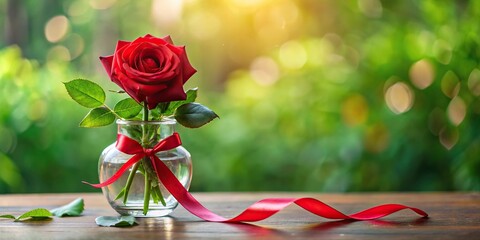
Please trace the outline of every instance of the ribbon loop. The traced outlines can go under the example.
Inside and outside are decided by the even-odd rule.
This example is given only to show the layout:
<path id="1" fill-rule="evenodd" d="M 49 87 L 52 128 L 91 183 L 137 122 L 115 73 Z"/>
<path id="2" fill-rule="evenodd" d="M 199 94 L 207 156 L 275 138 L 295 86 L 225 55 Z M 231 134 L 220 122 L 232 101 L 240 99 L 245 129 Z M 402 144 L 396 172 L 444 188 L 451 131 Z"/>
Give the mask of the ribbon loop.
<path id="1" fill-rule="evenodd" d="M 117 137 L 116 148 L 120 151 L 127 154 L 132 155 L 138 154 L 143 152 L 143 147 L 136 141 L 124 135 L 120 134 L 118 134 Z"/>
<path id="2" fill-rule="evenodd" d="M 111 178 L 100 184 L 89 184 L 98 188 L 106 186 L 116 181 L 126 170 L 146 156 L 148 156 L 151 161 L 158 179 L 180 204 L 187 210 L 194 215 L 204 220 L 214 222 L 228 222 L 232 223 L 247 222 L 254 222 L 266 219 L 288 206 L 294 203 L 307 211 L 322 217 L 330 219 L 357 220 L 371 220 L 381 218 L 401 210 L 408 209 L 413 211 L 423 217 L 428 217 L 428 214 L 420 209 L 398 204 L 387 204 L 373 207 L 351 215 L 347 215 L 324 203 L 314 198 L 269 198 L 261 200 L 253 204 L 237 216 L 231 219 L 227 219 L 216 214 L 207 209 L 192 196 L 184 187 L 163 161 L 162 161 L 154 154 L 160 151 L 173 149 L 181 145 L 181 141 L 177 132 L 161 141 L 151 149 L 143 148 L 139 143 L 132 139 L 120 134 L 118 136 L 116 145 L 117 149 L 123 152 L 134 156 L 125 163 Z"/>

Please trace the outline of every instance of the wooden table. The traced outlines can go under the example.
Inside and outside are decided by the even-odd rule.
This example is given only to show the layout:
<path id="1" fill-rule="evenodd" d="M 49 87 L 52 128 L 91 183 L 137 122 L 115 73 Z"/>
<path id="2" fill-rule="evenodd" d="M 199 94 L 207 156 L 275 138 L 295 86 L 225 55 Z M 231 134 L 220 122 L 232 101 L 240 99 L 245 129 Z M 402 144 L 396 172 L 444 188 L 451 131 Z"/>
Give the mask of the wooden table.
<path id="1" fill-rule="evenodd" d="M 148 239 L 257 239 L 466 239 L 480 239 L 480 193 L 376 193 L 342 194 L 288 193 L 198 193 L 194 194 L 206 207 L 217 213 L 226 217 L 232 217 L 252 203 L 265 197 L 314 197 L 348 214 L 379 204 L 388 203 L 400 203 L 423 209 L 430 214 L 430 218 L 422 218 L 407 209 L 376 221 L 332 221 L 313 215 L 294 205 L 289 207 L 270 218 L 254 224 L 230 224 L 205 222 L 190 214 L 180 205 L 170 217 L 158 218 L 138 218 L 139 225 L 127 228 L 100 227 L 96 225 L 94 219 L 98 216 L 116 215 L 100 193 L 74 193 L 70 194 L 39 194 L 17 195 L 0 195 L 0 215 L 9 214 L 18 215 L 34 208 L 43 207 L 49 209 L 65 204 L 79 197 L 84 198 L 86 207 L 83 216 L 58 218 L 47 221 L 14 222 L 10 219 L 0 219 L 0 239 Z"/>

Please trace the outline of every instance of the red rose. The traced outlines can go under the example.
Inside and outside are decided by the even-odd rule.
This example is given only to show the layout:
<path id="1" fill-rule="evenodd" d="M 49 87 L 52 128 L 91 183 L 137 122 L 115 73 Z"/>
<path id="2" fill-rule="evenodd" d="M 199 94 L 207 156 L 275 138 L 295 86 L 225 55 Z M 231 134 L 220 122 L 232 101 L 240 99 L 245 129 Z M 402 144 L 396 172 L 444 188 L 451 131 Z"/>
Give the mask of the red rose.
<path id="1" fill-rule="evenodd" d="M 111 80 L 118 85 L 135 100 L 139 103 L 146 102 L 149 109 L 155 108 L 159 103 L 186 99 L 186 95 L 183 89 L 183 85 L 196 71 L 190 64 L 186 54 L 184 46 L 174 46 L 170 36 L 162 38 L 158 38 L 148 34 L 143 37 L 138 38 L 132 42 L 118 41 L 114 54 L 110 56 L 99 57 Z"/>

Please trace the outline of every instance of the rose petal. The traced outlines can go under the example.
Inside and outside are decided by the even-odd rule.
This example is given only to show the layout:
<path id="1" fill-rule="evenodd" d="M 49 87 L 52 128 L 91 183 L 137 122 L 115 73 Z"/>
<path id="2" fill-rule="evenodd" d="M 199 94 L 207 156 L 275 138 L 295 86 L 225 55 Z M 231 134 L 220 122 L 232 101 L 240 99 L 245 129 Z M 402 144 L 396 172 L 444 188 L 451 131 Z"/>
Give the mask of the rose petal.
<path id="1" fill-rule="evenodd" d="M 111 77 L 112 65 L 113 59 L 113 55 L 109 56 L 103 56 L 105 57 L 100 56 L 99 58 L 109 77 Z"/>
<path id="2" fill-rule="evenodd" d="M 115 52 L 119 51 L 121 49 L 126 46 L 130 44 L 130 42 L 121 40 L 120 40 L 118 41 L 117 42 L 117 46 L 116 44 Z"/>
<path id="3" fill-rule="evenodd" d="M 180 60 L 183 64 L 184 75 L 183 78 L 183 83 L 185 83 L 191 76 L 197 72 L 197 70 L 191 65 L 189 60 L 186 54 L 185 48 L 184 46 L 182 47 L 183 53 L 184 54 L 180 55 Z"/>
<path id="4" fill-rule="evenodd" d="M 186 99 L 186 95 L 183 89 L 183 83 L 181 79 L 182 75 L 178 77 L 171 82 L 172 84 L 168 86 L 168 89 L 158 94 L 152 95 L 148 95 L 146 100 L 149 105 L 150 110 L 151 109 L 155 107 L 152 106 L 155 105 L 159 103 L 160 102 L 166 102 L 171 101 L 184 100 Z"/>
<path id="5" fill-rule="evenodd" d="M 179 66 L 181 67 L 180 59 L 167 48 L 163 47 L 164 48 L 151 49 L 148 54 L 152 54 L 153 57 L 158 56 L 162 62 L 164 65 L 159 67 L 158 71 L 154 72 L 144 71 L 140 68 L 136 69 L 128 64 L 123 62 L 122 67 L 124 72 L 128 77 L 142 83 L 147 84 L 156 84 L 162 82 L 169 81 L 179 73 Z M 135 64 L 140 66 L 141 64 Z M 140 59 L 136 61 L 141 61 Z"/>
<path id="6" fill-rule="evenodd" d="M 156 84 L 171 80 L 172 78 L 178 74 L 176 71 L 172 70 L 168 71 L 169 70 L 163 70 L 159 72 L 154 73 L 150 73 L 142 72 L 132 68 L 126 64 L 123 67 L 125 71 L 124 72 L 128 78 L 129 78 L 143 84 L 153 85 Z"/>
<path id="7" fill-rule="evenodd" d="M 174 44 L 170 36 L 171 35 L 168 35 L 163 38 L 162 39 L 167 42 L 173 45 Z"/>
<path id="8" fill-rule="evenodd" d="M 117 84 L 122 87 L 128 95 L 132 97 L 133 99 L 139 103 L 141 103 L 145 101 L 145 96 L 141 93 L 139 84 L 133 81 L 122 73 L 119 73 L 114 81 Z"/>

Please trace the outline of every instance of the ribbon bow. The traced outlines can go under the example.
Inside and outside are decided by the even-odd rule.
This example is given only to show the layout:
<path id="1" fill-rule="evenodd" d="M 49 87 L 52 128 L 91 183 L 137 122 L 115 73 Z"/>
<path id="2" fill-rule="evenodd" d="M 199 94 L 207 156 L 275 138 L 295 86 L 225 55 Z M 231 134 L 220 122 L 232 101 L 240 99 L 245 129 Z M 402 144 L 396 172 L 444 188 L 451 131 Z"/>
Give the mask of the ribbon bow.
<path id="1" fill-rule="evenodd" d="M 351 215 L 347 215 L 324 203 L 316 199 L 310 198 L 269 198 L 261 200 L 253 204 L 237 216 L 231 219 L 227 219 L 216 214 L 207 209 L 200 203 L 188 192 L 171 171 L 155 154 L 160 151 L 170 150 L 181 145 L 181 141 L 177 132 L 161 141 L 151 149 L 144 149 L 139 143 L 132 139 L 120 134 L 117 137 L 117 149 L 127 154 L 134 155 L 110 178 L 104 182 L 97 184 L 88 184 L 94 187 L 99 188 L 106 186 L 114 182 L 129 168 L 144 157 L 149 157 L 151 161 L 158 178 L 165 187 L 186 210 L 204 220 L 214 222 L 228 222 L 232 223 L 260 221 L 269 217 L 293 203 L 312 213 L 322 217 L 330 219 L 348 220 L 371 220 L 383 217 L 404 209 L 409 209 L 424 217 L 428 217 L 427 213 L 419 209 L 399 204 L 386 204 L 373 207 Z"/>
<path id="2" fill-rule="evenodd" d="M 82 182 L 97 188 L 105 187 L 113 183 L 119 179 L 125 171 L 126 171 L 133 165 L 145 157 L 149 157 L 154 167 L 155 172 L 159 175 L 158 171 L 157 171 L 155 162 L 161 162 L 159 158 L 155 155 L 157 152 L 170 150 L 175 148 L 181 145 L 181 142 L 179 134 L 175 132 L 170 136 L 162 140 L 158 143 L 152 148 L 144 148 L 136 141 L 122 134 L 118 134 L 117 137 L 116 148 L 120 151 L 127 154 L 134 156 L 124 163 L 120 169 L 111 177 L 104 182 L 97 184 L 91 184 L 87 182 Z"/>

